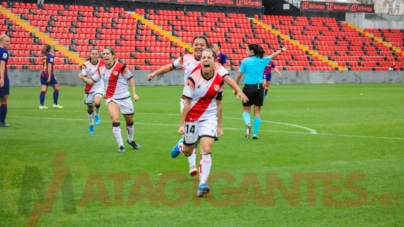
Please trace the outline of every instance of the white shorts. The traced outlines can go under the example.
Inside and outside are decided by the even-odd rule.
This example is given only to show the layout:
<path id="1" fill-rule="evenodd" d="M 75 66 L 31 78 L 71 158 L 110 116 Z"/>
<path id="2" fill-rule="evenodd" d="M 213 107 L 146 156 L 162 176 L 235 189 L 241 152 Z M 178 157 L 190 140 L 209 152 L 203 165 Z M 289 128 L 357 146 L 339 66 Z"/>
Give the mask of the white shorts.
<path id="1" fill-rule="evenodd" d="M 106 105 L 111 102 L 114 102 L 118 104 L 120 109 L 120 112 L 125 115 L 129 115 L 134 114 L 134 110 L 133 103 L 130 97 L 129 97 L 125 99 L 115 99 L 111 98 L 106 100 Z"/>
<path id="2" fill-rule="evenodd" d="M 95 97 L 99 96 L 100 97 L 102 98 L 104 96 L 102 91 L 95 91 L 93 92 L 92 92 L 88 94 L 84 94 L 84 104 L 89 105 L 89 104 L 93 104 L 94 102 Z"/>
<path id="3" fill-rule="evenodd" d="M 185 122 L 184 129 L 184 142 L 182 142 L 186 145 L 192 145 L 196 143 L 201 137 L 209 137 L 213 139 L 217 138 L 217 130 L 218 122 L 217 118 L 213 118 L 198 122 Z"/>

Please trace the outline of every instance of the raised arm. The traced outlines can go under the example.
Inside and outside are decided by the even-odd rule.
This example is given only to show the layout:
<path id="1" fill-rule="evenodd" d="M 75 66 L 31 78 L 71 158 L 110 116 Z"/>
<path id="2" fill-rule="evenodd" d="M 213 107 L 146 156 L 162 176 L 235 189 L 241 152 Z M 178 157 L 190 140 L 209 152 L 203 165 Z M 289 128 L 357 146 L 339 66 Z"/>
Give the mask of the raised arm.
<path id="1" fill-rule="evenodd" d="M 90 85 L 96 84 L 95 83 L 95 82 L 93 78 L 94 77 L 95 77 L 97 74 L 97 77 L 100 77 L 98 71 L 93 75 L 94 76 L 92 77 L 88 78 L 90 77 L 85 77 L 82 72 L 78 74 L 78 78 L 82 80 L 85 84 Z"/>
<path id="2" fill-rule="evenodd" d="M 286 51 L 286 47 L 282 47 L 281 49 L 275 52 L 270 55 L 271 59 L 275 59 L 280 53 Z"/>
<path id="3" fill-rule="evenodd" d="M 171 71 L 175 69 L 173 65 L 174 64 L 168 64 L 164 66 L 163 66 L 154 72 L 149 74 L 147 77 L 148 81 L 151 81 L 155 76 L 159 75 L 164 74 Z"/>

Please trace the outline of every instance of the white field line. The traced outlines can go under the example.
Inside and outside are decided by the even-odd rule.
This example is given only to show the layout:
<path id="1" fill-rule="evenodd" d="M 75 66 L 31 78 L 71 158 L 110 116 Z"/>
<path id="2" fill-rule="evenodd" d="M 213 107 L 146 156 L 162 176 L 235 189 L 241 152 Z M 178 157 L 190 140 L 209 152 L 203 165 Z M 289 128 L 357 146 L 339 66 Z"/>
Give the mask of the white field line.
<path id="1" fill-rule="evenodd" d="M 263 122 L 286 125 L 294 127 L 302 128 L 307 130 L 311 133 L 304 132 L 281 131 L 277 130 L 259 130 L 262 132 L 273 132 L 278 133 L 297 134 L 310 135 L 333 136 L 341 137 L 358 138 L 366 138 L 379 139 L 400 140 L 404 140 L 404 138 L 396 137 L 383 137 L 373 136 L 351 135 L 342 134 L 322 133 L 318 133 L 313 129 L 297 125 L 285 123 L 269 121 L 261 121 Z M 11 116 L 14 118 L 30 119 L 45 120 L 57 120 L 80 121 L 89 121 L 85 118 L 80 119 L 70 118 L 60 118 L 40 117 L 18 116 Z M 135 121 L 135 124 L 147 125 L 166 126 L 172 127 L 174 126 L 178 126 L 178 124 L 166 124 L 148 123 Z M 226 130 L 237 130 L 244 131 L 244 128 L 223 128 Z M 225 118 L 242 120 L 238 118 L 227 117 L 224 117 Z M 180 115 L 178 114 L 163 114 L 166 115 Z M 148 113 L 141 113 L 144 114 L 150 114 Z M 84 111 L 79 111 L 82 112 Z M 309 131 L 312 130 L 314 131 Z"/>

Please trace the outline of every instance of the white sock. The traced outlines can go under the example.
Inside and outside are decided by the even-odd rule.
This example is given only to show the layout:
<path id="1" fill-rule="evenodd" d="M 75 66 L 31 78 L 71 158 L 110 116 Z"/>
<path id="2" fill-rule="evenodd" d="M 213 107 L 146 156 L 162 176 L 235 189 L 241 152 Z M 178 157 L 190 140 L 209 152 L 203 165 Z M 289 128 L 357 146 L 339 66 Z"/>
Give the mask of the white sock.
<path id="1" fill-rule="evenodd" d="M 123 145 L 122 135 L 121 134 L 121 130 L 119 126 L 114 126 L 112 129 L 114 135 L 119 146 L 122 145 Z"/>
<path id="2" fill-rule="evenodd" d="M 88 116 L 89 124 L 92 125 L 94 124 L 93 119 L 93 112 L 92 114 L 88 114 Z"/>
<path id="3" fill-rule="evenodd" d="M 199 185 L 204 184 L 206 184 L 207 181 L 209 176 L 212 163 L 211 157 L 211 153 L 207 153 L 205 154 L 201 154 L 201 158 L 199 167 L 200 181 Z"/>
<path id="4" fill-rule="evenodd" d="M 134 125 L 133 122 L 131 126 L 127 125 L 129 124 L 126 125 L 127 135 L 128 141 L 131 142 L 133 141 L 134 133 Z"/>
<path id="5" fill-rule="evenodd" d="M 194 148 L 191 155 L 187 157 L 188 159 L 189 165 L 193 165 L 191 164 L 195 165 L 196 160 L 196 156 L 197 148 Z"/>

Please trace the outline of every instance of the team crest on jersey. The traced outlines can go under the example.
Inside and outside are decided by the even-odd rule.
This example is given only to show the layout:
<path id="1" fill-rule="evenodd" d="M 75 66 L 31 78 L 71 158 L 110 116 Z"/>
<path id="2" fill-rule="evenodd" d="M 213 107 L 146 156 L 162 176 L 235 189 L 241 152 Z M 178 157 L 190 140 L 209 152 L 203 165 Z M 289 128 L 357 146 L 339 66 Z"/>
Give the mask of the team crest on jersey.
<path id="1" fill-rule="evenodd" d="M 3 56 L 3 58 L 7 58 L 7 53 L 4 53 Z"/>
<path id="2" fill-rule="evenodd" d="M 114 71 L 113 74 L 114 75 L 116 76 L 120 73 L 118 71 Z"/>
<path id="3" fill-rule="evenodd" d="M 216 91 L 218 91 L 220 87 L 219 85 L 214 85 L 215 92 Z"/>

